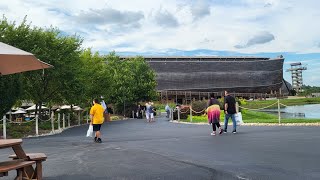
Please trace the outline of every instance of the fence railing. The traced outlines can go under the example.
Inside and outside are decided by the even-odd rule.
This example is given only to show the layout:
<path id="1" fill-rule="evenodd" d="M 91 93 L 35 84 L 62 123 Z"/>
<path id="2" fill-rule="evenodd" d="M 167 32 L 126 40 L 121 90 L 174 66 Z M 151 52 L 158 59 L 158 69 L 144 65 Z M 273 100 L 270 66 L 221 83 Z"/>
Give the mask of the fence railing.
<path id="1" fill-rule="evenodd" d="M 38 115 L 37 115 L 32 119 L 25 121 L 14 121 L 10 119 L 6 118 L 5 114 L 2 119 L 0 121 L 0 125 L 2 125 L 3 129 L 3 138 L 6 139 L 7 137 L 7 125 L 10 124 L 19 124 L 19 125 L 28 123 L 33 122 L 35 122 L 35 136 L 39 136 L 39 121 L 43 122 L 47 122 L 51 121 L 51 132 L 52 134 L 56 133 L 55 129 L 55 125 L 57 122 L 58 128 L 58 132 L 60 132 L 67 128 L 70 128 L 71 126 L 71 115 L 72 114 L 68 113 L 66 118 L 66 113 L 60 113 L 57 114 L 57 118 L 56 118 L 54 113 L 52 113 L 49 119 L 44 120 L 40 119 Z M 74 115 L 78 115 L 78 125 L 81 125 L 81 114 L 79 113 Z M 87 123 L 89 122 L 89 118 L 87 113 L 86 122 Z M 62 128 L 61 125 L 61 120 L 62 120 Z M 62 114 L 62 119 L 61 118 L 61 114 Z M 66 128 L 66 124 L 67 122 L 67 126 Z"/>
<path id="2" fill-rule="evenodd" d="M 194 121 L 193 120 L 192 112 L 197 113 L 195 114 L 205 113 L 206 108 L 200 111 L 194 111 L 196 110 L 192 109 L 192 105 L 190 105 L 188 110 L 183 109 L 185 110 L 184 111 L 179 108 L 175 108 L 170 110 L 170 117 L 168 117 L 172 120 L 174 120 L 173 112 L 177 112 L 177 119 L 178 123 L 181 119 L 180 120 L 181 114 L 191 113 L 190 114 L 190 122 Z M 275 106 L 277 105 L 278 121 L 279 124 L 281 124 L 281 113 L 280 108 L 282 107 L 286 107 L 288 106 L 280 102 L 280 99 L 278 99 L 277 102 L 271 104 L 264 107 L 258 108 L 248 108 L 241 106 L 237 105 L 237 107 L 247 110 L 254 111 L 259 111 L 270 108 L 270 107 Z M 237 111 L 238 112 L 239 112 L 238 108 Z"/>

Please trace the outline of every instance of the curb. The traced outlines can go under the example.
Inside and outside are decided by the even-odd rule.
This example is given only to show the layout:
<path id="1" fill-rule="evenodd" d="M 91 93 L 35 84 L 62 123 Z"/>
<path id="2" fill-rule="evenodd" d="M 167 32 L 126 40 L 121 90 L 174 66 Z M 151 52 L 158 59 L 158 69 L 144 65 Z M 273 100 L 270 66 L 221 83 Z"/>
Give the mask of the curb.
<path id="1" fill-rule="evenodd" d="M 244 123 L 240 125 L 237 126 L 320 126 L 320 123 L 280 123 L 282 124 L 274 123 Z M 207 123 L 197 123 L 183 122 L 181 121 L 179 122 L 175 120 L 171 121 L 173 120 L 169 121 L 169 122 L 174 123 L 184 124 L 201 125 L 211 125 Z M 221 125 L 224 125 L 224 123 L 221 123 Z"/>
<path id="2" fill-rule="evenodd" d="M 81 125 L 85 125 L 87 124 L 82 124 L 80 125 L 76 125 L 68 127 L 67 127 L 64 129 L 61 128 L 60 130 L 58 129 L 53 131 L 55 132 L 50 131 L 52 132 L 36 135 L 30 135 L 25 138 L 32 138 L 41 137 L 54 135 L 59 134 L 66 130 L 76 127 L 83 126 Z"/>

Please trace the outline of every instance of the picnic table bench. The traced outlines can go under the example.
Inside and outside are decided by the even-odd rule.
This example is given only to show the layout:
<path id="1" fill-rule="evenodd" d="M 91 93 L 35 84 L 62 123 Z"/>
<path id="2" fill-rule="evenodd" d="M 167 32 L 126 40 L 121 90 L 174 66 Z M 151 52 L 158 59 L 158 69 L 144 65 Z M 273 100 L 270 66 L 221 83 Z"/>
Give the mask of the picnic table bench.
<path id="1" fill-rule="evenodd" d="M 0 149 L 5 148 L 9 148 L 11 147 L 15 153 L 14 155 L 8 156 L 14 160 L 2 162 L 0 162 L 0 177 L 3 176 L 7 176 L 9 171 L 13 170 L 17 170 L 17 177 L 14 179 L 34 179 L 41 180 L 42 178 L 42 161 L 45 161 L 47 157 L 44 153 L 34 153 L 26 154 L 22 148 L 21 143 L 22 143 L 22 139 L 7 139 L 3 140 L 0 140 Z M 36 169 L 33 168 L 32 164 L 36 164 Z"/>
<path id="2" fill-rule="evenodd" d="M 36 163 L 36 161 L 32 161 L 16 160 L 12 160 L 10 161 L 0 162 L 0 177 L 6 176 L 8 175 L 8 171 L 15 170 L 17 170 L 17 175 L 15 179 L 20 180 L 22 180 L 24 176 L 25 177 L 28 179 L 32 179 L 33 174 L 32 176 L 31 174 L 30 178 L 27 172 L 27 167 L 28 167 Z"/>
<path id="3" fill-rule="evenodd" d="M 27 153 L 26 155 L 28 159 L 26 160 L 31 161 L 35 161 L 36 163 L 35 176 L 39 178 L 42 178 L 42 161 L 44 161 L 48 158 L 47 157 L 44 153 Z M 11 158 L 15 160 L 16 159 L 20 159 L 16 156 L 18 155 L 13 154 L 8 157 Z"/>

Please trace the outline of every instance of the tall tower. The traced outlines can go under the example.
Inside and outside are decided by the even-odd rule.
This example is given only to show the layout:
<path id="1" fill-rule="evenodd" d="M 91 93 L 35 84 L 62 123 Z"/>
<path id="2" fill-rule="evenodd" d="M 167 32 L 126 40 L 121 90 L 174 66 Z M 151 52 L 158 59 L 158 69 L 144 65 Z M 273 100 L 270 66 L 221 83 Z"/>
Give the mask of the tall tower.
<path id="1" fill-rule="evenodd" d="M 307 70 L 307 67 L 303 66 L 301 62 L 296 62 L 298 63 L 291 63 L 291 68 L 286 70 L 288 72 L 290 71 L 292 75 L 292 88 L 298 93 L 303 91 L 302 88 L 303 83 L 302 72 L 303 70 Z"/>

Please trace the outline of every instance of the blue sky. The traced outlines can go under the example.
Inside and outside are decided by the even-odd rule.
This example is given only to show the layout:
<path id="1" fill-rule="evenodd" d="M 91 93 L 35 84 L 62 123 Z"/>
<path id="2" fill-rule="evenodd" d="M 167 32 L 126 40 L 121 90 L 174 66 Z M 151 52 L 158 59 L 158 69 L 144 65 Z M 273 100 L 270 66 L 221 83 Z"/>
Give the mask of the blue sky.
<path id="1" fill-rule="evenodd" d="M 11 21 L 21 22 L 24 17 L 35 26 L 46 27 L 53 26 L 59 28 L 63 34 L 77 34 L 84 38 L 83 48 L 89 47 L 103 54 L 112 51 L 122 55 L 177 55 L 206 56 L 210 55 L 229 56 L 252 56 L 275 57 L 281 54 L 285 57 L 284 78 L 290 82 L 290 74 L 285 71 L 291 62 L 301 62 L 307 66 L 308 70 L 304 72 L 304 83 L 308 85 L 320 86 L 320 21 L 316 20 L 320 18 L 320 1 L 316 0 L 186 0 L 136 0 L 132 1 L 116 0 L 50 0 L 46 1 L 32 0 L 0 0 L 0 12 Z"/>

